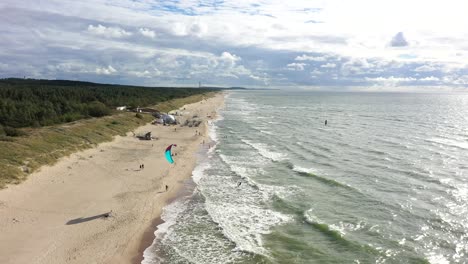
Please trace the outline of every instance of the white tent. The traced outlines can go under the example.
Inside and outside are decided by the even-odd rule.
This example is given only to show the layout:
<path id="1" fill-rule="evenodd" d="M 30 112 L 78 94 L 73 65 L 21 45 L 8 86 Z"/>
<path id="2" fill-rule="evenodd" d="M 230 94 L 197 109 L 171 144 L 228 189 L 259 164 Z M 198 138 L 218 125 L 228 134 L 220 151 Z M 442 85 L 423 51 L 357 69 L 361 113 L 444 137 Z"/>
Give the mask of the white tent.
<path id="1" fill-rule="evenodd" d="M 176 120 L 174 116 L 169 114 L 164 114 L 163 116 L 162 114 L 162 118 L 164 122 L 164 123 L 169 124 L 175 124 L 176 122 Z"/>

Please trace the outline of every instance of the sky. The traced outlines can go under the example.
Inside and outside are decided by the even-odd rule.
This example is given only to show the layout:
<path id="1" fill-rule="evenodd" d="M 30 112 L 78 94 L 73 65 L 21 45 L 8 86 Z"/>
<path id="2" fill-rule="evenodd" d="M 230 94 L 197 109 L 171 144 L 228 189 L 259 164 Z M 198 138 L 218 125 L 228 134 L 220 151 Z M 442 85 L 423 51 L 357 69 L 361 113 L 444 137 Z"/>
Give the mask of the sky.
<path id="1" fill-rule="evenodd" d="M 468 87 L 468 18 L 468 1 L 464 0 L 390 0 L 278 0 L 262 1 L 234 0 L 178 0 L 164 1 L 142 0 L 20 0 L 1 0 L 0 5 L 0 78 L 15 77 L 80 80 L 97 82 L 151 86 L 198 86 L 199 82 L 207 86 L 235 86 L 265 88 L 297 88 L 321 90 L 402 91 L 466 91 Z"/>

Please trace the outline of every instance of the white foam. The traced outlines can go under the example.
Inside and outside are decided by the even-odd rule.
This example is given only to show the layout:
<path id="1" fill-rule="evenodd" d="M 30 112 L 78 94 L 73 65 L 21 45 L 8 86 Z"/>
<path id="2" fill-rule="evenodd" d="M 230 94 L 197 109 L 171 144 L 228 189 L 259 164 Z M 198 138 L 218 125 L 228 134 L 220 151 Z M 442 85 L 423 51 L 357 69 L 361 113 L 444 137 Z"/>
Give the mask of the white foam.
<path id="1" fill-rule="evenodd" d="M 227 169 L 236 173 L 235 175 L 229 173 L 224 175 L 221 173 L 202 178 L 199 184 L 199 189 L 203 194 L 205 198 L 205 208 L 212 220 L 218 224 L 224 236 L 236 244 L 236 249 L 240 252 L 250 252 L 263 255 L 268 256 L 268 252 L 263 246 L 262 236 L 269 233 L 272 227 L 278 225 L 291 221 L 292 217 L 270 209 L 268 205 L 271 201 L 272 196 L 284 193 L 292 193 L 287 191 L 285 187 L 281 187 L 258 184 L 250 178 L 264 172 L 260 167 L 251 167 L 245 166 L 252 161 L 247 157 L 242 157 L 220 154 L 219 156 L 223 162 L 227 165 Z M 249 184 L 238 186 L 239 176 Z"/>
<path id="2" fill-rule="evenodd" d="M 235 243 L 238 250 L 250 252 L 262 255 L 268 256 L 268 252 L 263 246 L 262 236 L 269 233 L 272 226 L 283 224 L 292 220 L 292 217 L 269 209 L 266 209 L 252 203 L 237 204 L 229 203 L 219 203 L 215 201 L 206 201 L 206 208 L 215 222 L 218 223 L 221 228 L 223 233 L 227 238 Z"/>
<path id="3" fill-rule="evenodd" d="M 171 226 L 175 225 L 179 214 L 186 210 L 187 206 L 187 200 L 178 200 L 165 206 L 161 215 L 161 219 L 165 222 L 157 226 L 157 230 L 154 232 L 155 238 L 151 246 L 145 249 L 143 253 L 144 260 L 143 258 L 142 264 L 149 264 L 161 261 L 160 257 L 153 252 L 156 245 L 156 241 L 161 240 L 164 236 L 169 234 Z"/>
<path id="4" fill-rule="evenodd" d="M 251 186 L 260 189 L 264 190 L 263 194 L 266 200 L 271 198 L 273 194 L 278 194 L 278 196 L 285 191 L 279 191 L 287 188 L 276 186 L 272 186 L 269 189 L 269 185 L 262 185 L 257 183 L 252 177 L 261 174 L 265 173 L 264 169 L 260 167 L 253 168 L 245 166 L 245 161 L 240 160 L 237 158 L 220 154 L 219 156 L 228 166 L 230 171 L 234 172 Z M 264 164 L 260 161 L 256 161 L 255 164 L 259 166 L 259 165 Z M 292 192 L 287 193 L 291 194 Z"/>
<path id="5" fill-rule="evenodd" d="M 431 252 L 426 255 L 426 256 L 429 262 L 435 264 L 449 264 L 450 262 L 450 261 L 446 259 L 443 255 L 432 252 Z"/>
<path id="6" fill-rule="evenodd" d="M 209 126 L 208 134 L 211 140 L 215 142 L 219 141 L 218 140 L 218 136 L 216 132 L 217 132 L 217 128 L 215 124 L 215 122 L 208 121 L 208 128 Z"/>
<path id="7" fill-rule="evenodd" d="M 363 221 L 359 221 L 358 223 L 353 223 L 340 221 L 339 223 L 329 225 L 330 229 L 331 229 L 338 232 L 343 236 L 349 232 L 363 229 L 366 225 L 367 224 Z"/>
<path id="8" fill-rule="evenodd" d="M 293 165 L 293 170 L 297 172 L 308 173 L 317 174 L 317 171 L 314 169 L 310 168 L 306 168 L 295 165 Z"/>
<path id="9" fill-rule="evenodd" d="M 208 122 L 209 126 L 209 130 L 208 132 L 210 139 L 215 143 L 208 149 L 208 153 L 211 154 L 216 148 L 219 142 L 218 134 L 217 132 L 218 128 L 217 123 L 222 120 L 223 120 L 223 118 L 221 114 L 219 114 L 216 120 Z"/>
<path id="10" fill-rule="evenodd" d="M 192 178 L 195 183 L 198 184 L 200 180 L 201 180 L 204 175 L 204 171 L 207 169 L 211 168 L 211 166 L 209 162 L 204 162 L 199 164 L 198 164 L 195 168 L 192 173 Z"/>
<path id="11" fill-rule="evenodd" d="M 255 143 L 248 140 L 242 139 L 243 142 L 257 150 L 263 157 L 270 159 L 274 161 L 280 161 L 285 159 L 286 155 L 282 153 L 272 151 L 272 150 L 268 148 L 267 144 L 259 143 Z"/>
<path id="12" fill-rule="evenodd" d="M 285 199 L 293 195 L 298 193 L 301 189 L 295 186 L 277 186 L 262 184 L 257 184 L 258 188 L 264 191 L 264 200 L 266 201 L 271 200 L 273 196 L 276 196 L 282 199 Z"/>
<path id="13" fill-rule="evenodd" d="M 321 220 L 317 217 L 317 216 L 313 214 L 313 208 L 311 208 L 304 212 L 304 217 L 306 221 L 307 222 L 311 224 L 321 224 L 319 225 L 326 224 Z"/>
<path id="14" fill-rule="evenodd" d="M 260 127 L 252 127 L 255 129 L 264 134 L 270 135 L 274 135 L 273 132 L 270 131 L 265 128 L 267 127 L 262 126 Z"/>
<path id="15" fill-rule="evenodd" d="M 341 221 L 335 224 L 328 224 L 313 214 L 313 208 L 310 208 L 310 209 L 304 212 L 304 217 L 306 221 L 307 222 L 311 224 L 327 225 L 330 230 L 337 232 L 341 236 L 343 237 L 347 233 L 351 231 L 354 231 L 362 229 L 367 225 L 364 221 L 360 221 L 356 224 L 347 222 L 343 222 Z"/>

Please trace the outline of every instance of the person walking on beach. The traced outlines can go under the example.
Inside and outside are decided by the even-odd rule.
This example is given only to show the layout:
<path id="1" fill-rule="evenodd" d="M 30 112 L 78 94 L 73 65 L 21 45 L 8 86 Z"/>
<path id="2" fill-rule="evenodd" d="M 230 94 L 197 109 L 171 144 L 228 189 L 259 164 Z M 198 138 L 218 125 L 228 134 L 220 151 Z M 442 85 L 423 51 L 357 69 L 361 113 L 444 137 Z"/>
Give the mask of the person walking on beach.
<path id="1" fill-rule="evenodd" d="M 165 185 L 165 191 L 167 192 L 169 187 L 167 186 L 169 185 Z"/>

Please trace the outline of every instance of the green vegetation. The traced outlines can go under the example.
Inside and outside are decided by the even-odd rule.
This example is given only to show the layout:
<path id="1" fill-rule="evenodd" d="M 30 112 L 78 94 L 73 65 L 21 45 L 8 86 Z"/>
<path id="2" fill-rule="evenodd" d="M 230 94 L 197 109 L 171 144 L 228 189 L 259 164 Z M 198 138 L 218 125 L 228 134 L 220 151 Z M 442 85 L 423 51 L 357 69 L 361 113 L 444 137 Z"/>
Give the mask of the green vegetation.
<path id="1" fill-rule="evenodd" d="M 11 79 L 0 79 L 0 125 L 16 128 L 23 127 L 38 127 L 69 122 L 92 117 L 100 117 L 112 114 L 116 106 L 127 106 L 131 108 L 153 105 L 170 100 L 213 91 L 213 89 L 175 88 L 155 87 L 157 88 L 101 84 L 85 82 L 53 80 Z"/>
<path id="2" fill-rule="evenodd" d="M 139 126 L 148 123 L 153 119 L 152 115 L 128 112 L 111 111 L 108 102 L 104 100 L 96 100 L 98 92 L 89 94 L 86 89 L 94 90 L 91 85 L 97 86 L 96 91 L 100 91 L 103 85 L 105 91 L 113 91 L 117 93 L 122 89 L 126 89 L 126 93 L 131 95 L 129 100 L 138 101 L 139 96 L 148 96 L 154 92 L 150 89 L 158 90 L 154 94 L 161 95 L 150 100 L 146 97 L 140 101 L 155 102 L 154 107 L 164 112 L 176 109 L 186 104 L 197 102 L 214 94 L 208 90 L 188 89 L 173 89 L 169 95 L 162 95 L 162 91 L 169 88 L 152 88 L 91 84 L 87 86 L 71 87 L 57 86 L 63 95 L 72 96 L 76 91 L 67 92 L 74 89 L 80 90 L 82 94 L 95 95 L 87 97 L 85 104 L 86 114 L 71 111 L 64 114 L 60 112 L 55 112 L 47 117 L 56 117 L 56 119 L 43 117 L 42 122 L 38 122 L 40 126 L 53 122 L 67 122 L 69 123 L 40 127 L 33 121 L 29 123 L 31 127 L 17 128 L 26 124 L 19 119 L 22 115 L 17 113 L 47 112 L 51 109 L 65 109 L 61 107 L 56 107 L 55 103 L 69 98 L 64 96 L 47 101 L 47 97 L 36 91 L 32 84 L 24 86 L 5 85 L 6 80 L 0 80 L 0 123 L 4 126 L 0 126 L 0 161 L 0 188 L 4 188 L 6 184 L 16 184 L 25 179 L 29 173 L 33 172 L 43 165 L 52 165 L 60 158 L 77 151 L 93 147 L 102 142 L 111 141 L 115 135 L 123 135 Z M 15 111 L 10 108 L 21 109 L 21 92 L 14 93 L 12 87 L 18 87 L 26 93 L 35 93 L 36 97 L 28 94 L 28 98 L 40 98 L 45 101 L 25 100 L 38 109 L 29 111 L 23 110 Z M 46 85 L 43 91 L 52 97 L 54 87 Z M 41 103 L 48 104 L 54 102 L 49 110 L 40 107 Z M 69 122 L 78 118 L 87 118 L 80 121 Z M 12 93 L 17 94 L 12 97 L 5 96 Z M 142 91 L 141 95 L 131 90 Z M 3 113 L 12 113 L 13 118 Z M 69 105 L 78 101 L 73 99 Z M 62 115 L 70 118 L 65 120 Z M 169 97 L 176 98 L 169 101 Z M 32 82 L 45 82 L 26 80 Z M 68 81 L 56 81 L 59 83 Z M 130 105 L 124 103 L 118 105 Z M 94 116 L 100 118 L 89 118 Z M 4 107 L 6 103 L 9 107 Z"/>

